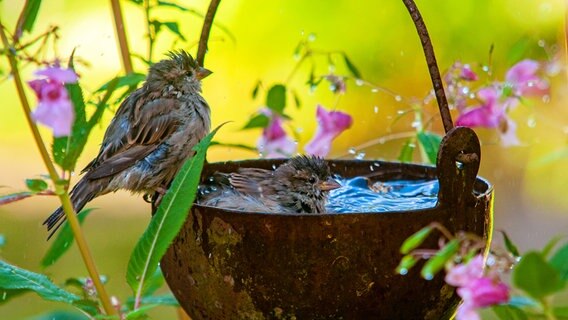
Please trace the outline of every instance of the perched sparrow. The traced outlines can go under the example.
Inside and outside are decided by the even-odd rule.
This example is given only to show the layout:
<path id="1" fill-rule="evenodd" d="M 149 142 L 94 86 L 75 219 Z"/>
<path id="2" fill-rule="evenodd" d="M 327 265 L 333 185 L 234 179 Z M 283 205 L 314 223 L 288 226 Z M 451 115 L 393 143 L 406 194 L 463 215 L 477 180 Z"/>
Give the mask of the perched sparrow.
<path id="1" fill-rule="evenodd" d="M 329 167 L 323 159 L 317 157 L 297 156 L 283 164 L 273 171 L 255 168 L 243 168 L 234 173 L 228 174 L 218 173 L 214 175 L 213 182 L 219 184 L 215 186 L 201 186 L 199 204 L 243 211 L 281 213 L 324 213 L 328 192 L 341 186 L 333 180 Z"/>
<path id="2" fill-rule="evenodd" d="M 98 156 L 88 164 L 83 171 L 84 175 L 71 191 L 71 200 L 77 213 L 93 198 L 122 189 L 138 192 L 151 193 L 158 192 L 163 194 L 185 160 L 193 154 L 192 148 L 210 131 L 210 108 L 201 95 L 201 80 L 212 72 L 200 66 L 186 51 L 170 52 L 169 58 L 150 66 L 149 73 L 143 86 L 132 93 L 120 106 L 106 131 Z M 50 238 L 65 220 L 64 212 L 60 206 L 44 223 L 51 231 Z"/>

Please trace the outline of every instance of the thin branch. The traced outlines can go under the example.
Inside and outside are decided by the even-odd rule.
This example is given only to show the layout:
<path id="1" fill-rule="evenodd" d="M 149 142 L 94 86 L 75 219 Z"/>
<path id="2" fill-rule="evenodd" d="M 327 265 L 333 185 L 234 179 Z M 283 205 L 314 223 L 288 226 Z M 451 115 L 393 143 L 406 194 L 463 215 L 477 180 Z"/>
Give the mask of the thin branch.
<path id="1" fill-rule="evenodd" d="M 8 59 L 11 67 L 11 71 L 18 95 L 27 121 L 43 161 L 47 168 L 51 179 L 56 185 L 56 192 L 61 202 L 65 214 L 72 230 L 81 254 L 87 269 L 93 281 L 100 299 L 107 315 L 115 315 L 116 311 L 111 304 L 109 297 L 102 283 L 86 241 L 68 193 L 63 190 L 59 190 L 57 182 L 60 178 L 53 163 L 50 158 L 36 124 L 31 117 L 31 109 L 25 93 L 23 84 L 20 75 L 15 54 L 15 50 L 10 44 L 6 35 L 2 22 L 0 20 L 0 36 L 3 46 L 6 50 Z"/>
<path id="2" fill-rule="evenodd" d="M 442 80 L 435 56 L 433 47 L 426 26 L 416 5 L 413 0 L 402 0 L 411 16 L 416 28 L 421 41 L 433 85 L 437 100 L 444 128 L 446 133 L 454 127 L 447 100 L 444 90 Z"/>
<path id="3" fill-rule="evenodd" d="M 197 61 L 200 66 L 204 66 L 204 61 L 207 50 L 207 45 L 211 29 L 216 12 L 221 0 L 211 0 L 209 7 L 204 20 L 201 34 L 199 42 L 198 51 L 196 58 Z"/>
<path id="4" fill-rule="evenodd" d="M 125 27 L 123 19 L 122 12 L 119 0 L 111 0 L 111 4 L 112 8 L 116 31 L 119 43 L 122 60 L 123 66 L 126 74 L 130 74 L 133 73 L 132 61 L 131 60 L 130 53 L 126 36 Z"/>

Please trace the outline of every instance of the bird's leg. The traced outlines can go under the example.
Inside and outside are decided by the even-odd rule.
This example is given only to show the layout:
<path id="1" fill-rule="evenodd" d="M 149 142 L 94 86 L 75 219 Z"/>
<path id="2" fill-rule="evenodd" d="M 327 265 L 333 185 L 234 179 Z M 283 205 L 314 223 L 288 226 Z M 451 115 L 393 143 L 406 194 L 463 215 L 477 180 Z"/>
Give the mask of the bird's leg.
<path id="1" fill-rule="evenodd" d="M 167 191 L 167 188 L 163 186 L 160 186 L 155 189 L 155 192 L 151 198 L 152 208 L 153 213 L 155 213 L 161 202 L 163 198 L 163 197 Z M 146 194 L 145 196 L 145 201 L 146 199 Z"/>

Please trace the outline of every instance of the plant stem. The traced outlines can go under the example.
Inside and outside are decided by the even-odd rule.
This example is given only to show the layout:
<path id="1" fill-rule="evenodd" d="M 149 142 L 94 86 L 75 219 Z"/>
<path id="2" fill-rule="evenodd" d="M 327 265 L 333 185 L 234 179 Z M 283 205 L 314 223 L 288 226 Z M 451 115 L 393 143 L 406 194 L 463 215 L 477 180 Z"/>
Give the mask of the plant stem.
<path id="1" fill-rule="evenodd" d="M 117 313 L 113 307 L 102 283 L 100 277 L 77 218 L 70 199 L 69 194 L 65 191 L 59 193 L 57 185 L 60 178 L 53 163 L 50 158 L 37 126 L 31 117 L 31 110 L 25 94 L 23 84 L 20 76 L 14 51 L 9 42 L 2 23 L 0 20 L 0 36 L 10 64 L 13 77 L 21 104 L 23 108 L 25 116 L 43 161 L 47 168 L 51 179 L 56 186 L 56 193 L 60 200 L 67 219 L 72 230 L 84 262 L 97 290 L 97 292 L 107 315 L 113 315 Z"/>
<path id="2" fill-rule="evenodd" d="M 144 0 L 143 5 L 145 16 L 147 26 L 148 38 L 148 58 L 147 58 L 149 65 L 152 65 L 152 61 L 154 44 L 154 35 L 152 31 L 152 28 L 150 24 L 150 0 Z"/>
<path id="3" fill-rule="evenodd" d="M 116 31 L 119 43 L 122 60 L 124 69 L 126 74 L 130 74 L 133 73 L 133 70 L 130 53 L 126 36 L 125 27 L 123 19 L 122 12 L 119 0 L 111 0 L 111 4 L 112 8 Z"/>
<path id="4" fill-rule="evenodd" d="M 210 32 L 217 9 L 218 6 L 221 0 L 211 0 L 209 7 L 204 20 L 201 34 L 199 42 L 198 51 L 196 58 L 197 61 L 200 66 L 204 66 L 204 61 L 205 55 L 207 51 L 207 43 L 209 38 Z"/>

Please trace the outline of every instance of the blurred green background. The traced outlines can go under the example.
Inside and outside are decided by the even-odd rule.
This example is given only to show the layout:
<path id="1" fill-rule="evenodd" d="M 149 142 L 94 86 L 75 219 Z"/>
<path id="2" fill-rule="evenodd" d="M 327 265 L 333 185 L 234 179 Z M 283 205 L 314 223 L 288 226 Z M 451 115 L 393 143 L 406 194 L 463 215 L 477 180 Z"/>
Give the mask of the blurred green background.
<path id="1" fill-rule="evenodd" d="M 494 131 L 478 130 L 483 146 L 481 174 L 496 186 L 495 216 L 497 229 L 506 229 L 522 249 L 539 247 L 554 235 L 568 231 L 568 162 L 566 157 L 550 162 L 541 161 L 553 153 L 567 154 L 568 118 L 565 60 L 565 26 L 566 4 L 560 0 L 418 0 L 418 4 L 429 28 L 441 70 L 446 69 L 457 60 L 477 66 L 488 63 L 490 47 L 494 46 L 492 62 L 496 78 L 503 79 L 505 71 L 521 58 L 559 59 L 562 69 L 553 79 L 550 101 L 535 101 L 514 111 L 512 117 L 517 120 L 522 146 L 507 148 L 501 146 Z M 407 101 L 425 98 L 431 86 L 420 44 L 413 25 L 401 0 L 359 1 L 250 0 L 221 2 L 215 22 L 229 29 L 235 38 L 235 42 L 218 27 L 213 27 L 206 64 L 215 73 L 204 81 L 203 94 L 212 108 L 214 125 L 231 120 L 216 137 L 221 141 L 254 145 L 261 130 L 243 131 L 239 130 L 253 112 L 263 105 L 263 94 L 255 100 L 250 96 L 253 88 L 260 78 L 265 86 L 285 81 L 296 63 L 293 53 L 298 42 L 309 34 L 316 34 L 311 48 L 327 51 L 345 51 L 366 80 L 394 91 Z M 355 118 L 353 127 L 337 139 L 330 157 L 349 157 L 347 150 L 352 147 L 365 152 L 365 158 L 396 159 L 404 140 L 375 144 L 362 150 L 356 146 L 392 133 L 411 131 L 413 116 L 408 116 L 391 126 L 399 111 L 407 110 L 410 105 L 395 101 L 391 96 L 348 81 L 346 94 L 338 102 L 324 84 L 312 93 L 305 84 L 310 70 L 310 64 L 304 64 L 288 84 L 300 94 L 302 107 L 287 110 L 294 118 L 291 129 L 298 133 L 300 149 L 311 137 L 315 128 L 315 108 L 317 103 L 350 113 Z M 122 72 L 109 1 L 43 0 L 35 31 L 38 35 L 50 25 L 61 27 L 57 51 L 60 56 L 66 57 L 76 48 L 76 56 L 90 63 L 77 69 L 88 95 L 104 82 Z M 140 197 L 119 192 L 95 200 L 88 206 L 99 208 L 85 223 L 85 231 L 101 273 L 110 275 L 109 292 L 123 298 L 130 293 L 123 276 L 131 250 L 150 218 L 149 207 Z M 68 276 L 84 276 L 86 272 L 75 247 L 54 266 L 42 271 L 38 264 L 47 247 L 46 234 L 41 221 L 58 206 L 55 198 L 39 197 L 0 207 L 0 233 L 5 235 L 7 243 L 0 253 L 2 258 L 24 268 L 45 272 L 59 284 Z M 1 78 L 0 93 L 2 100 L 0 123 L 0 192 L 5 193 L 25 188 L 24 179 L 46 173 L 27 127 L 11 79 Z M 170 9 L 157 9 L 153 16 L 162 21 L 178 21 L 187 42 L 175 42 L 174 47 L 195 51 L 202 20 L 196 16 Z M 0 319 L 22 319 L 55 309 L 60 305 L 44 302 L 32 293 L 0 306 Z M 146 56 L 145 24 L 142 9 L 128 1 L 122 1 L 131 51 Z M 96 153 L 105 128 L 112 115 L 108 111 L 103 122 L 94 132 L 77 166 L 82 168 Z M 0 4 L 0 18 L 12 31 L 23 4 L 23 0 L 2 0 Z M 216 147 L 210 150 L 209 161 L 258 157 L 254 152 Z M 157 44 L 154 59 L 160 59 L 172 46 L 173 36 L 163 34 Z M 205 14 L 207 1 L 177 1 Z M 165 308 L 154 315 L 156 319 L 174 318 L 174 310 Z M 316 74 L 327 74 L 327 60 L 317 62 Z M 31 79 L 33 68 L 23 68 L 24 79 Z M 134 58 L 136 71 L 145 73 L 143 64 Z M 343 64 L 338 59 L 336 72 L 346 74 Z M 441 132 L 437 117 L 433 130 Z M 8 70 L 3 56 L 0 65 Z M 49 131 L 42 131 L 49 142 Z"/>

